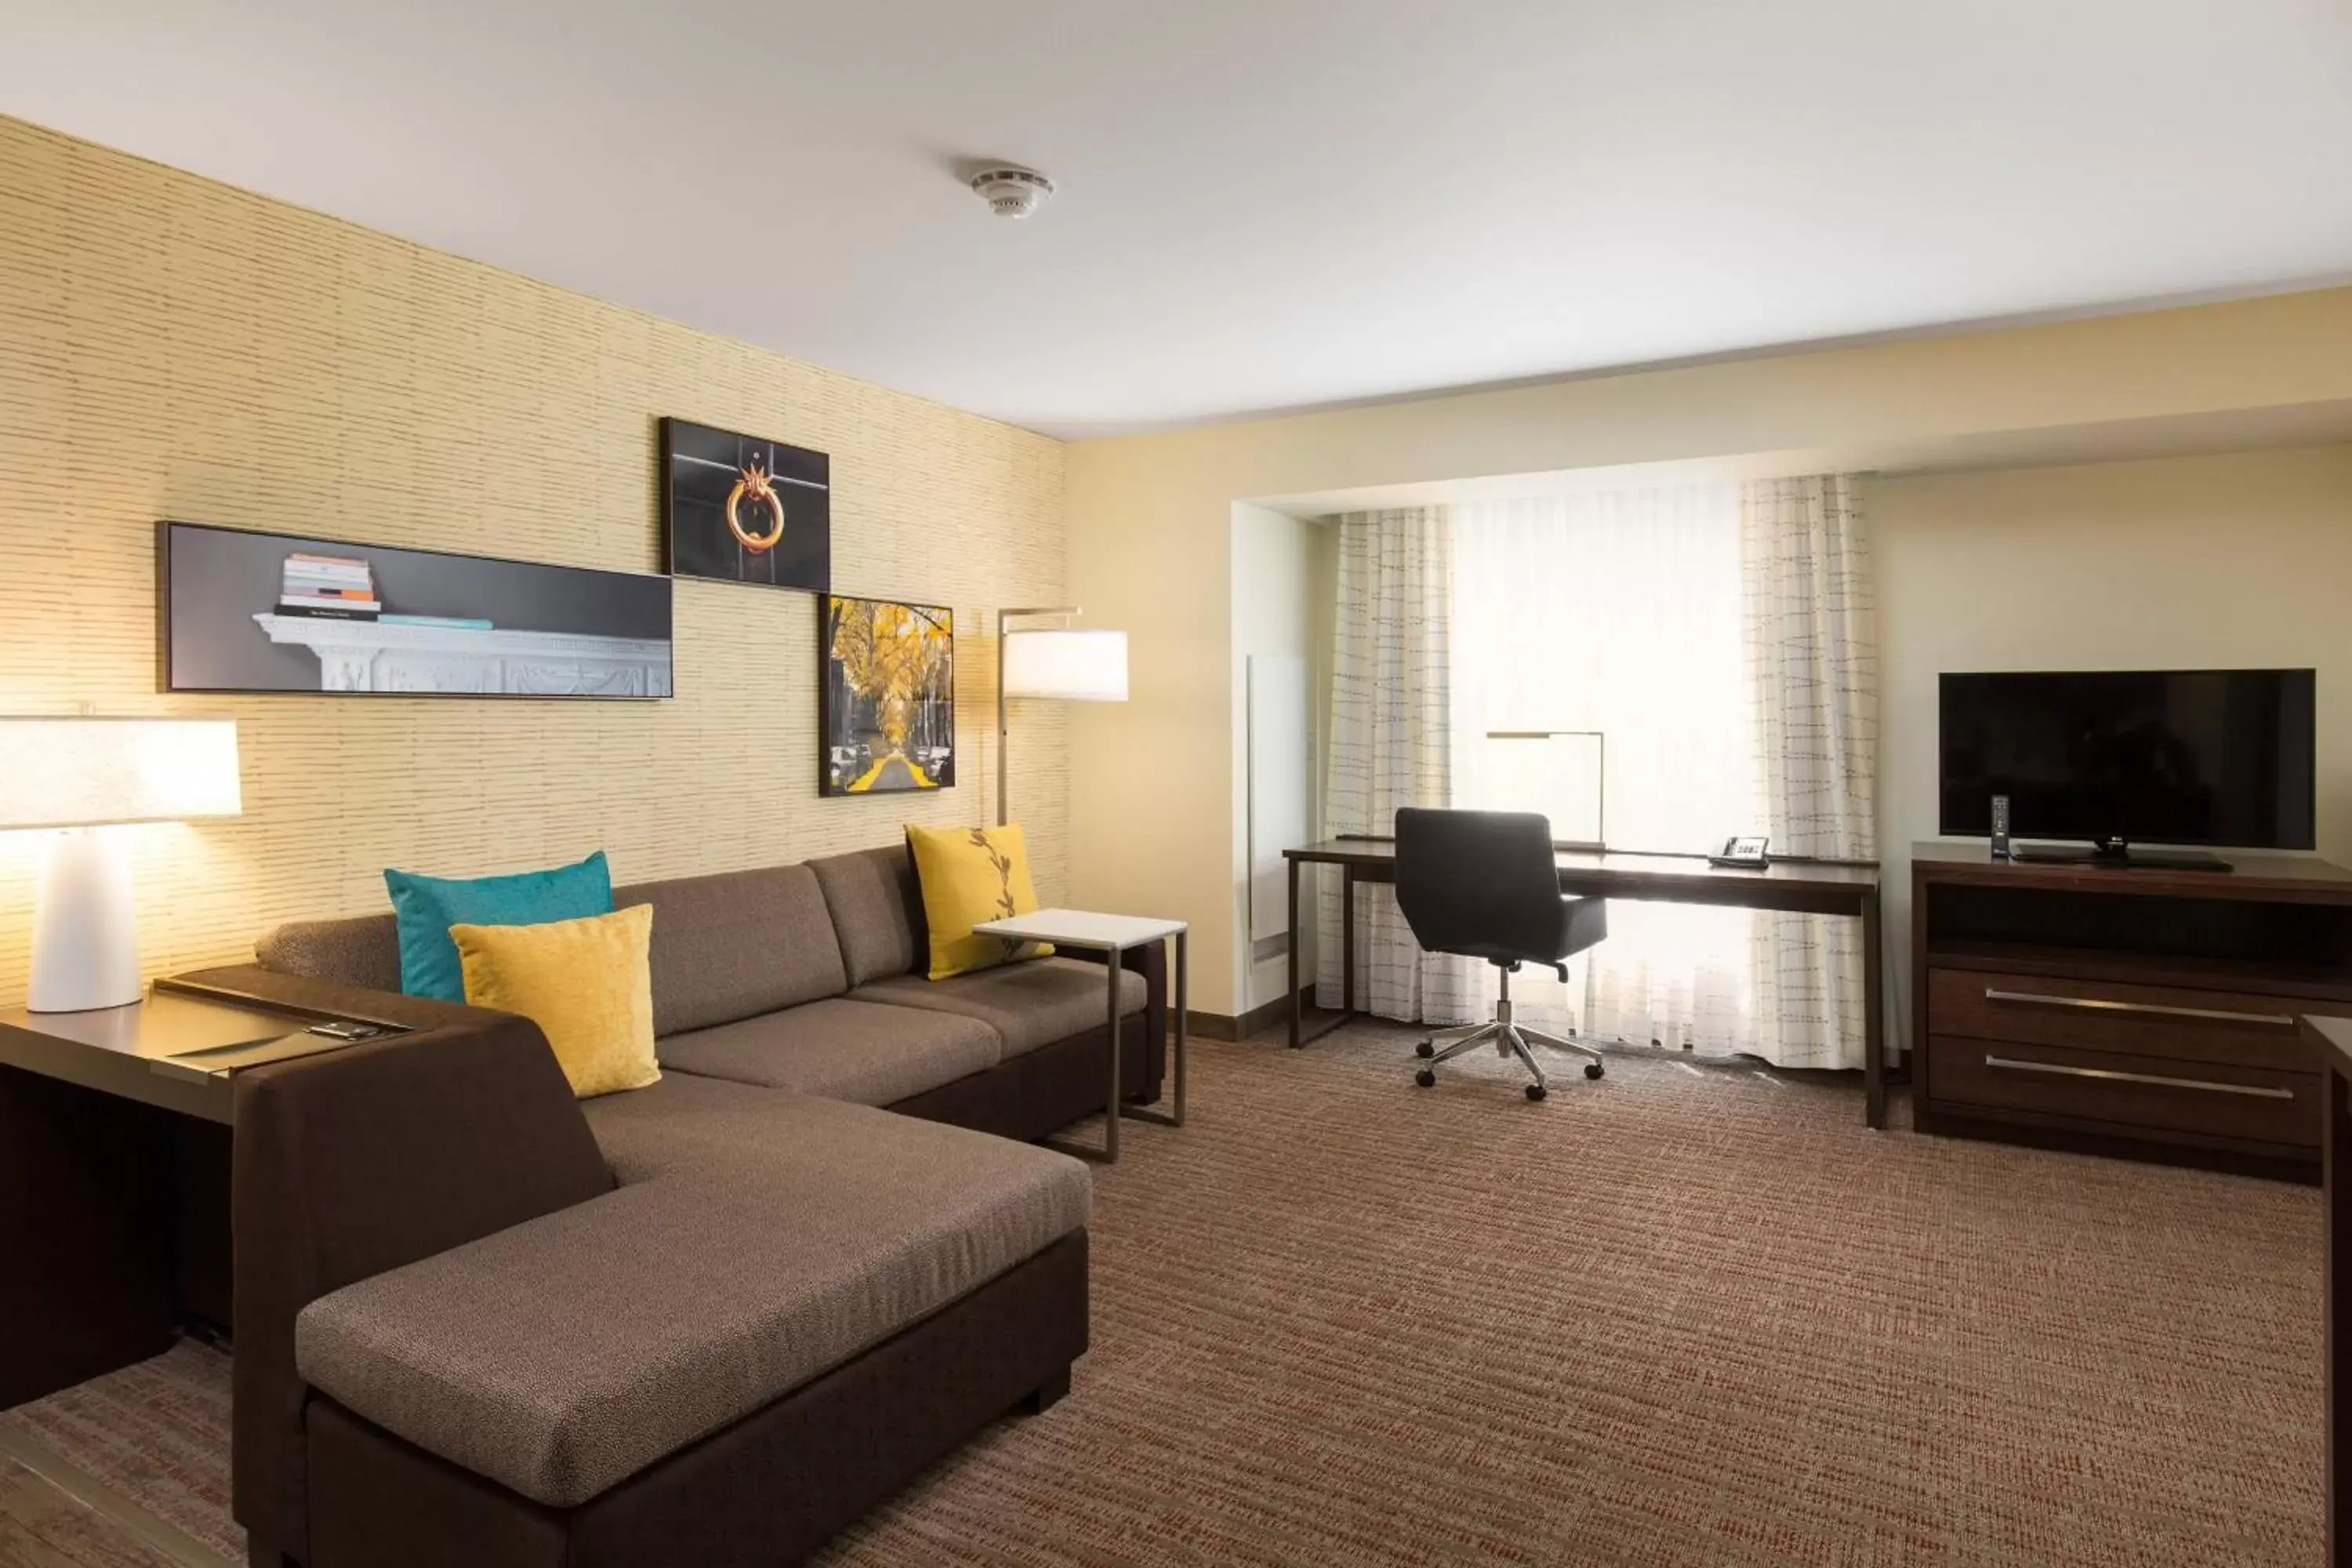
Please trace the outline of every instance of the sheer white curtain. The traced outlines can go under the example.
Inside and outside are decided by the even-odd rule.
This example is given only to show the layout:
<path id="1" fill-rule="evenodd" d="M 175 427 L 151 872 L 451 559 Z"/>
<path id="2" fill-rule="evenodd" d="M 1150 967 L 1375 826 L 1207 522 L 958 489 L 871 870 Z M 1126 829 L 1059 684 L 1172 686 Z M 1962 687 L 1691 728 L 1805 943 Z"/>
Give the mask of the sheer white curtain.
<path id="1" fill-rule="evenodd" d="M 1743 653 L 1740 490 L 1727 483 L 1539 497 L 1452 507 L 1452 805 L 1524 808 L 1532 803 L 1512 797 L 1507 748 L 1527 742 L 1488 739 L 1494 731 L 1599 731 L 1606 736 L 1606 835 L 1612 846 L 1695 851 L 1734 833 L 1760 830 L 1764 819 Z M 1571 966 L 1569 984 L 1532 970 L 1515 978 L 1514 998 L 1528 1022 L 1605 1037 L 1715 1051 L 1753 1050 L 1757 921 L 1746 911 L 1618 900 L 1610 905 L 1610 938 Z M 1483 1016 L 1495 977 L 1483 972 L 1483 994 L 1441 1023 Z"/>

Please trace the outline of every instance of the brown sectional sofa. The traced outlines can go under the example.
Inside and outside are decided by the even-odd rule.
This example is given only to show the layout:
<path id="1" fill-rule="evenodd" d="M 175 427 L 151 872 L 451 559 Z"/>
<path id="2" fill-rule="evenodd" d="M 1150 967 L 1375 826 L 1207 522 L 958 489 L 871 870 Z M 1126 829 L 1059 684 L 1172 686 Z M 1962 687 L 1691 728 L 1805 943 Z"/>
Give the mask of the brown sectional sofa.
<path id="1" fill-rule="evenodd" d="M 275 1565 L 770 1563 L 797 1559 L 1010 1406 L 1052 1404 L 1086 1344 L 1087 1173 L 1080 1163 L 1024 1142 L 1102 1107 L 1107 1066 L 1101 968 L 1062 956 L 934 984 L 916 972 L 928 949 L 908 858 L 897 847 L 789 867 L 617 889 L 616 902 L 654 905 L 652 970 L 661 1081 L 645 1089 L 576 1102 L 535 1025 L 503 1014 L 397 995 L 397 946 L 390 916 L 281 926 L 257 944 L 259 963 L 183 978 L 298 1005 L 404 1025 L 416 1032 L 241 1075 L 235 1161 L 235 1512 L 254 1541 L 252 1561 Z M 1165 980 L 1155 956 L 1122 980 L 1122 1081 L 1156 1099 L 1165 1042 Z"/>

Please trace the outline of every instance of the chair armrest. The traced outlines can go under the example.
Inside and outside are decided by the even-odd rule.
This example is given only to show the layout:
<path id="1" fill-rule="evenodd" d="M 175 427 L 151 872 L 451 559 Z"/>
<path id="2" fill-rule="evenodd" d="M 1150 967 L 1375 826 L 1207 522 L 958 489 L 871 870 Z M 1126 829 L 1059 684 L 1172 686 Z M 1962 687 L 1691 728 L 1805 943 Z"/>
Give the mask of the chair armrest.
<path id="1" fill-rule="evenodd" d="M 253 1068 L 236 1078 L 232 1212 L 235 1279 L 233 1443 L 234 1514 L 257 1539 L 299 1559 L 308 1550 L 303 1384 L 295 1363 L 295 1317 L 307 1304 L 334 1289 L 611 1191 L 614 1181 L 543 1034 L 528 1018 L 435 1003 L 460 1017 L 415 1033 Z M 285 982 L 343 1012 L 338 994 L 381 1001 L 383 994 L 271 975 L 278 985 L 260 994 L 291 1001 Z"/>

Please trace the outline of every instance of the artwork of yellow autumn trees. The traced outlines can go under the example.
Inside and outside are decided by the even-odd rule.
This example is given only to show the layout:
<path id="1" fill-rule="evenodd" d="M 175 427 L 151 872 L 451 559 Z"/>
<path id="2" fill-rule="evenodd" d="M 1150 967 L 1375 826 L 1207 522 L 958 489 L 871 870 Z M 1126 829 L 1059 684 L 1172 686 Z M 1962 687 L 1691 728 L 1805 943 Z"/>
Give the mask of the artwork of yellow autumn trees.
<path id="1" fill-rule="evenodd" d="M 953 782 L 952 612 L 944 608 L 828 595 L 823 721 L 826 746 L 822 782 L 829 795 L 940 788 Z"/>

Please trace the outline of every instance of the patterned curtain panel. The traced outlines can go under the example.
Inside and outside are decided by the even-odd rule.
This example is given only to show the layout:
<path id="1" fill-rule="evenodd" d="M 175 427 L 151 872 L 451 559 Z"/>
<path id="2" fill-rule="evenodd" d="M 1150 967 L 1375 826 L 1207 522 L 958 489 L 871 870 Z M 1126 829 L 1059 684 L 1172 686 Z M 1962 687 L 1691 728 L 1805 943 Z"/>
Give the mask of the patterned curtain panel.
<path id="1" fill-rule="evenodd" d="M 1389 835 L 1401 805 L 1443 806 L 1451 803 L 1449 672 L 1452 547 L 1449 523 L 1442 509 L 1416 508 L 1344 515 L 1341 519 L 1328 751 L 1323 791 L 1324 832 Z M 1459 1016 L 1475 994 L 1471 961 L 1422 952 L 1397 910 L 1391 889 L 1368 884 L 1357 896 L 1358 1001 L 1378 1015 L 1402 1018 Z M 1326 868 L 1318 893 L 1317 1000 L 1323 1006 L 1339 1006 L 1342 1000 L 1339 874 Z"/>
<path id="2" fill-rule="evenodd" d="M 1878 668 L 1872 578 L 1864 520 L 1851 475 L 1759 480 L 1741 487 L 1741 534 L 1744 635 L 1765 819 L 1775 851 L 1830 858 L 1873 858 L 1878 854 L 1874 810 L 1878 731 Z M 1864 977 L 1859 921 L 1797 915 L 1764 915 L 1756 920 L 1753 1009 L 1759 1054 L 1780 1067 L 1859 1068 L 1864 1058 Z"/>

